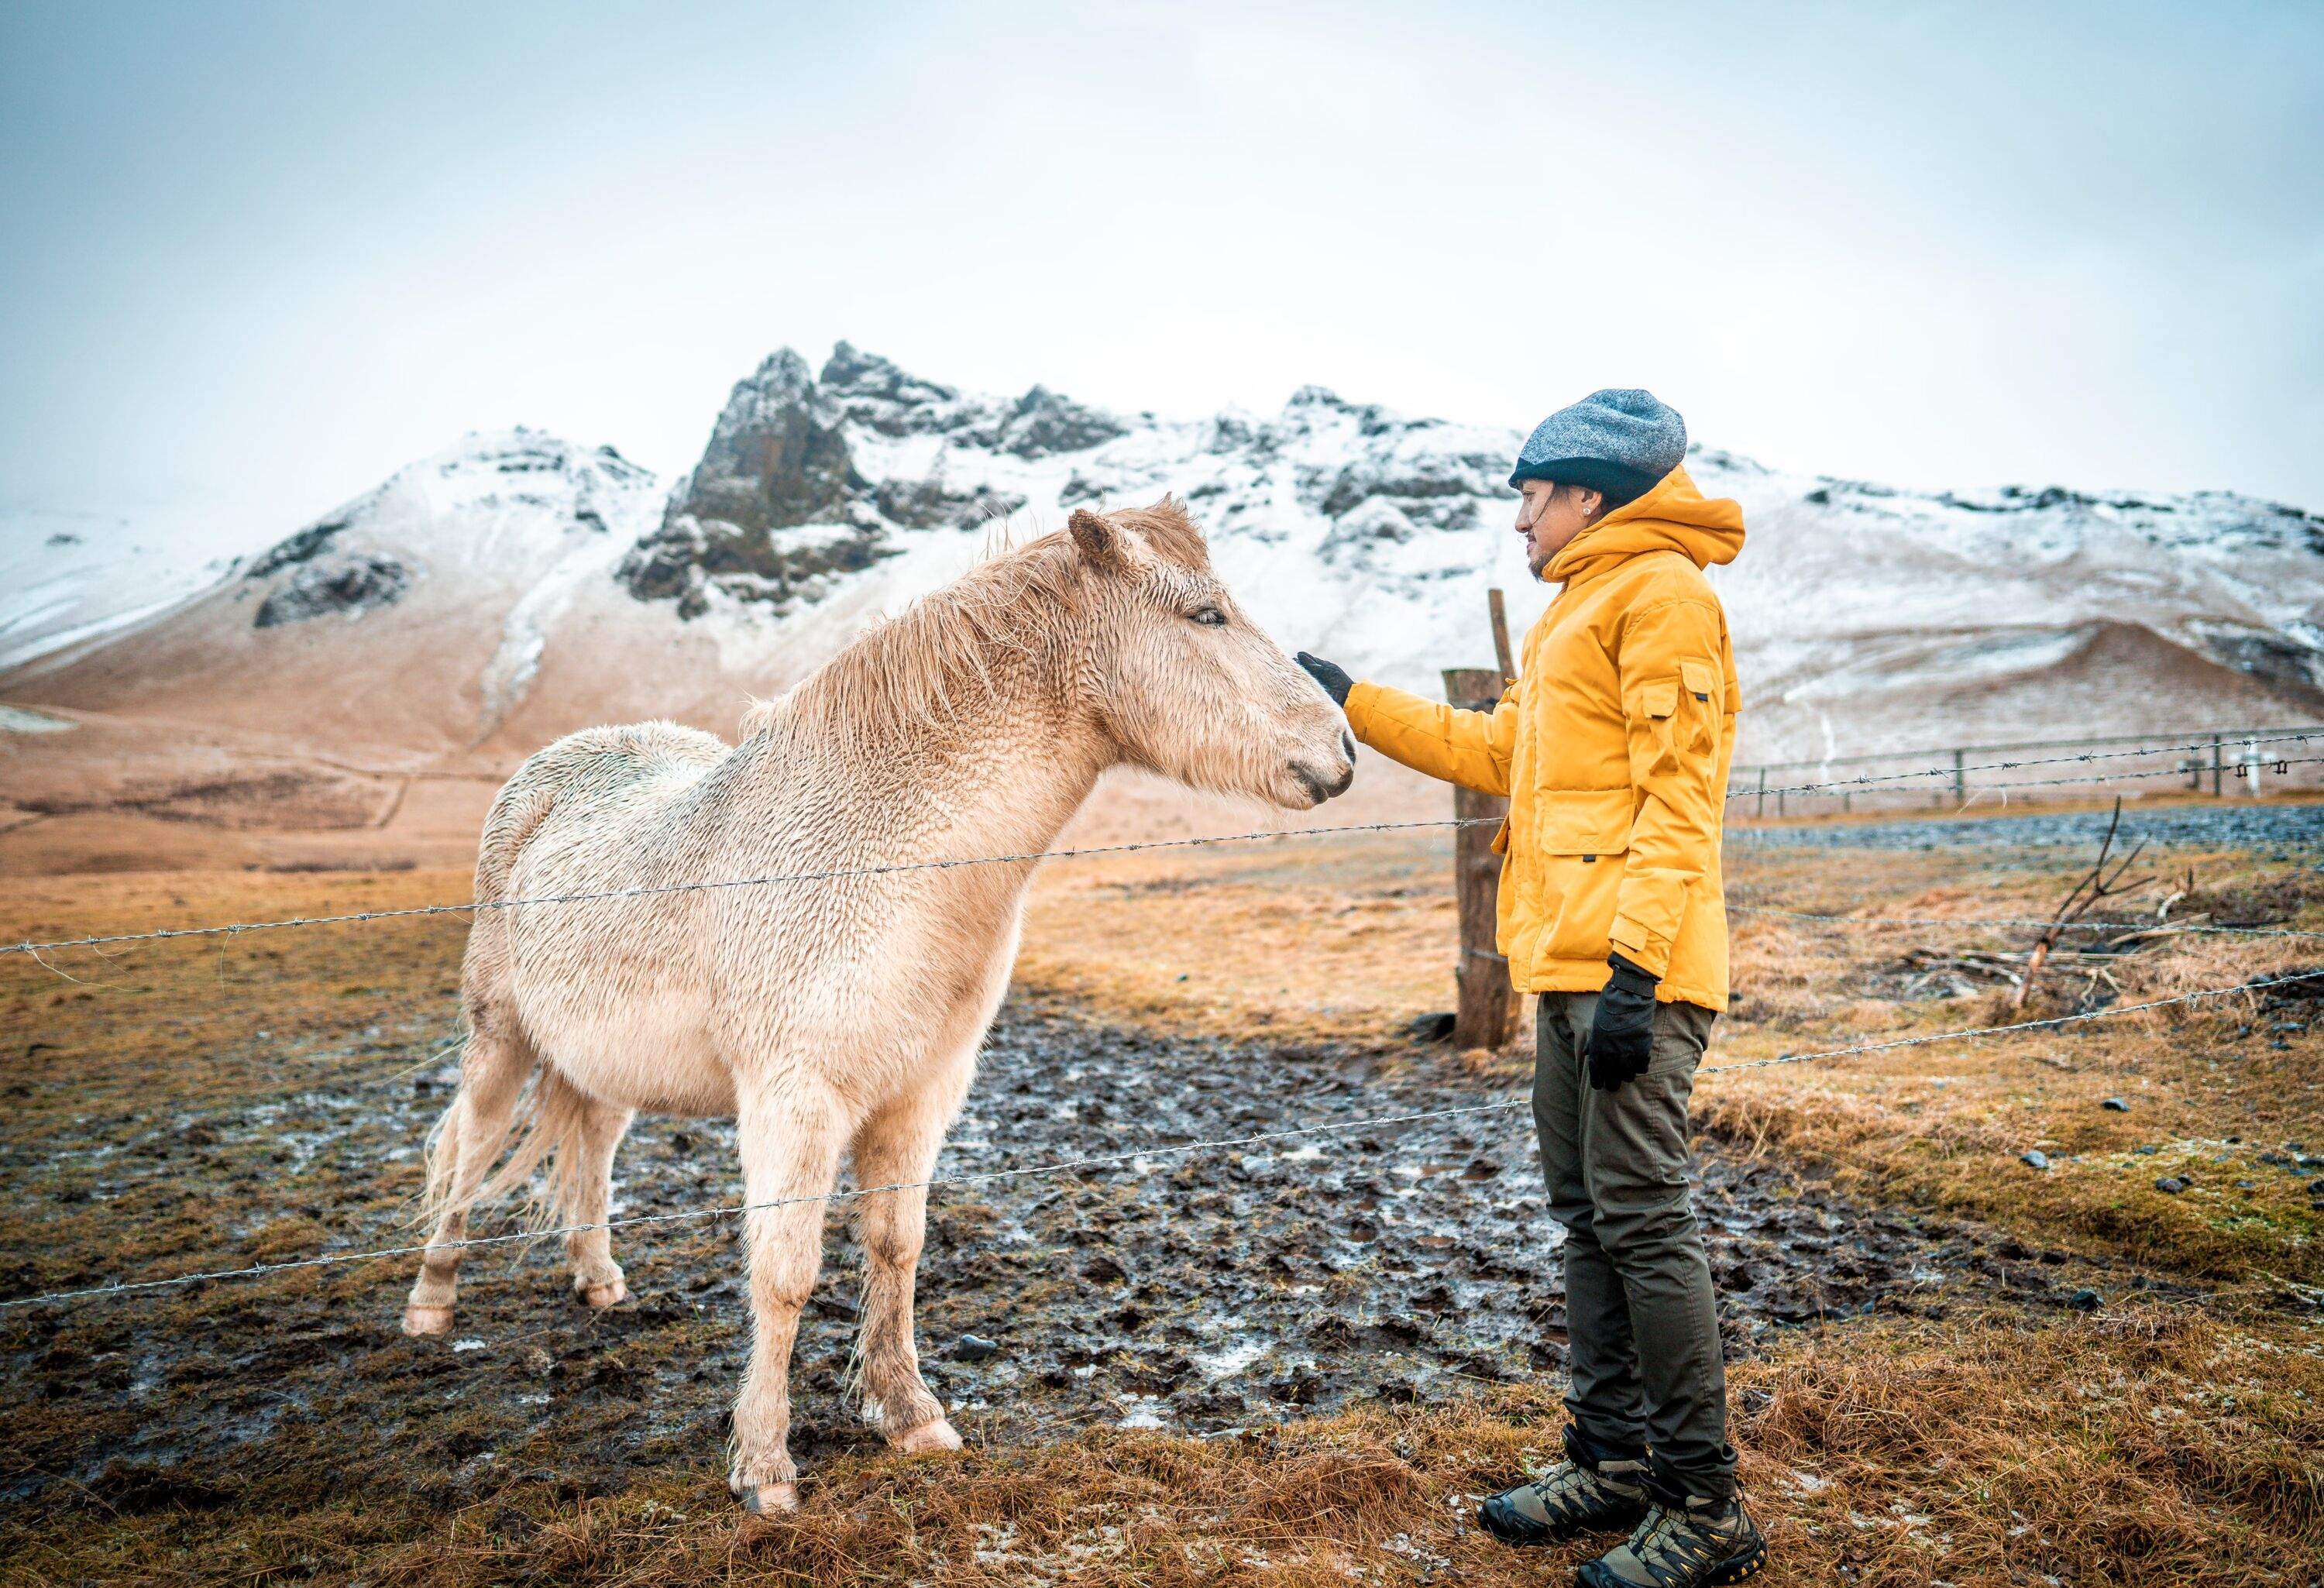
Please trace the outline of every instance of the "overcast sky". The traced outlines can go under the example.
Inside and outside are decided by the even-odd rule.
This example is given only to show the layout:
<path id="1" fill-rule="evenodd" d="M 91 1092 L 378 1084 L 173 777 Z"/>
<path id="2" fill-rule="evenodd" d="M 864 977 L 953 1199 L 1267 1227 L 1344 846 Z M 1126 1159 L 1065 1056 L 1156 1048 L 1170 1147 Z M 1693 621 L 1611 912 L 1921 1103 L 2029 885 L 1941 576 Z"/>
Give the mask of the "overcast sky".
<path id="1" fill-rule="evenodd" d="M 1411 411 L 1518 426 L 1599 385 L 1646 385 L 1683 411 L 1696 438 L 1789 467 L 1932 486 L 2027 482 L 2162 489 L 2225 487 L 2324 506 L 2324 5 L 462 5 L 0 4 L 0 508 L 229 514 L 243 543 L 269 540 L 469 429 L 528 422 L 674 472 L 690 466 L 733 380 L 786 342 L 817 358 L 841 337 L 953 384 L 1012 392 L 1036 381 L 1105 405 L 1196 416 L 1231 403 L 1268 411 L 1307 382 Z"/>

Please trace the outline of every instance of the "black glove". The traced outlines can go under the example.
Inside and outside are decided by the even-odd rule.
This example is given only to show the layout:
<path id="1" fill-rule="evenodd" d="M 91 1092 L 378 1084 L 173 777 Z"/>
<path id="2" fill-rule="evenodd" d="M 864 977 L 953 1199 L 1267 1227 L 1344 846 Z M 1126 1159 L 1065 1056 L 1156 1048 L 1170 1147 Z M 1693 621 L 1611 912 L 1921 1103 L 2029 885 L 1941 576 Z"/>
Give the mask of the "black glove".
<path id="1" fill-rule="evenodd" d="M 1295 660 L 1314 679 L 1337 705 L 1344 708 L 1354 681 L 1350 675 L 1333 663 L 1303 651 L 1296 654 Z"/>
<path id="2" fill-rule="evenodd" d="M 1616 952 L 1609 956 L 1612 975 L 1599 998 L 1584 1051 L 1593 1088 L 1613 1092 L 1627 1081 L 1643 1076 L 1649 1066 L 1652 1027 L 1658 979 Z"/>

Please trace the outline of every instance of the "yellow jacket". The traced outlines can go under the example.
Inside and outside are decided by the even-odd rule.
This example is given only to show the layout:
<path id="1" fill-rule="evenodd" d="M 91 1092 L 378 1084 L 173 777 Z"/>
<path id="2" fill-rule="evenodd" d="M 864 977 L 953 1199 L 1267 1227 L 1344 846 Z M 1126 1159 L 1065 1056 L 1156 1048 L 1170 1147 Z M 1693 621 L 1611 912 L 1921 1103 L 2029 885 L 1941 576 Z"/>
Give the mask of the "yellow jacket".
<path id="1" fill-rule="evenodd" d="M 1366 744 L 1421 772 L 1511 799 L 1510 814 L 1495 844 L 1506 854 L 1499 897 L 1498 945 L 1520 991 L 1598 991 L 1608 980 L 1610 948 L 1661 978 L 1658 997 L 1723 1011 L 1728 998 L 1728 945 L 1719 848 L 1739 695 L 1724 612 L 1702 568 L 1734 559 L 1745 537 L 1739 504 L 1702 496 L 1682 467 L 1574 539 L 1551 561 L 1543 577 L 1565 587 L 1524 642 L 1519 677 L 1491 712 L 1462 710 L 1366 681 L 1354 684 L 1345 706 L 1352 730 Z"/>

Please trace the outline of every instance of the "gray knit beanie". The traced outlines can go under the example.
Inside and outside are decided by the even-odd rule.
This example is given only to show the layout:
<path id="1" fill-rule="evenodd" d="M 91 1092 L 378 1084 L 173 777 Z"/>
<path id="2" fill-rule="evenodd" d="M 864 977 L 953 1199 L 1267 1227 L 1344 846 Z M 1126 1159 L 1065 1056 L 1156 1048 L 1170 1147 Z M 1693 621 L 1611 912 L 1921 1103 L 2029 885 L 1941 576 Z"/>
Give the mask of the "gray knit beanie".
<path id="1" fill-rule="evenodd" d="M 1682 415 L 1642 389 L 1605 389 L 1552 414 L 1536 427 L 1525 444 L 1508 483 L 1514 489 L 1531 478 L 1566 483 L 1603 492 L 1609 507 L 1621 505 L 1644 494 L 1683 461 L 1688 442 Z"/>

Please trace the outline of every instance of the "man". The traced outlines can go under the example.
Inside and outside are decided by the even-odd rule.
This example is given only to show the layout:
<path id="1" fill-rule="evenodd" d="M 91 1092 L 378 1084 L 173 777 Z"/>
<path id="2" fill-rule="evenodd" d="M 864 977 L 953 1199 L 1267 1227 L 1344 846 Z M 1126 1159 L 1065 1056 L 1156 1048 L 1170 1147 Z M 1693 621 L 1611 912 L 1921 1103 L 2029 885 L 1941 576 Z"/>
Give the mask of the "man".
<path id="1" fill-rule="evenodd" d="M 1713 1284 L 1685 1182 L 1687 1110 L 1693 1075 L 1728 990 L 1720 838 L 1738 691 L 1723 612 L 1702 568 L 1733 560 L 1745 537 L 1738 504 L 1702 496 L 1682 466 L 1687 439 L 1682 417 L 1645 391 L 1606 390 L 1551 415 L 1526 441 L 1509 483 L 1523 494 L 1517 519 L 1534 575 L 1563 589 L 1526 640 L 1518 677 L 1492 712 L 1463 711 L 1366 681 L 1304 653 L 1298 659 L 1341 703 L 1362 742 L 1417 771 L 1512 799 L 1495 846 L 1505 854 L 1497 939 L 1518 989 L 1540 993 L 1534 1109 L 1553 1215 L 1563 1227 L 1572 1380 L 1563 1459 L 1540 1478 L 1488 1500 L 1479 1521 L 1502 1541 L 1532 1545 L 1631 1528 L 1629 1538 L 1581 1570 L 1591 1588 L 1683 1588 L 1742 1581 L 1764 1563 L 1764 1541 L 1737 1497 Z"/>

